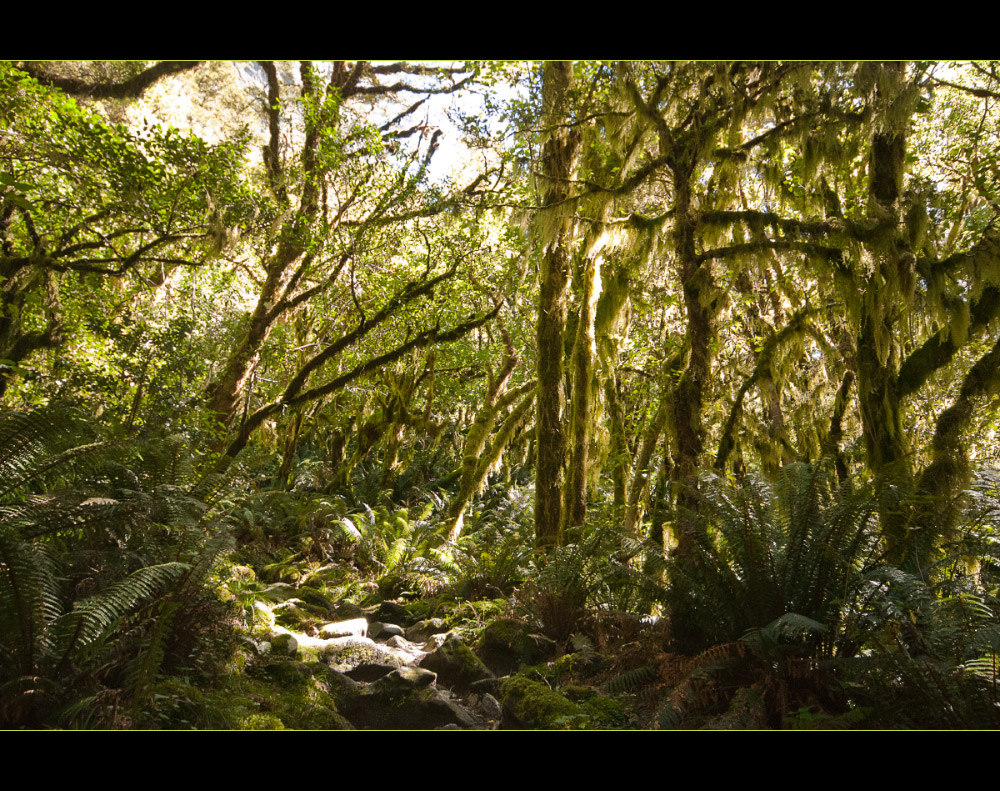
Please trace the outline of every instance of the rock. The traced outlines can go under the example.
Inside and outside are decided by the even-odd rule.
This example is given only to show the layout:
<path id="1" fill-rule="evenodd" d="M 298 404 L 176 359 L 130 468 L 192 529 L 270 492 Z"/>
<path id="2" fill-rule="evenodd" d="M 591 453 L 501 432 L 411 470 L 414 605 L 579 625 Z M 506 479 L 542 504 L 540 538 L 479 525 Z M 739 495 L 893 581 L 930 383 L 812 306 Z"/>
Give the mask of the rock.
<path id="1" fill-rule="evenodd" d="M 257 577 L 255 572 L 250 566 L 235 564 L 229 568 L 229 579 L 236 580 L 243 582 L 251 582 L 256 581 Z"/>
<path id="2" fill-rule="evenodd" d="M 377 643 L 369 638 L 355 637 L 341 637 L 323 641 L 322 660 L 336 670 L 346 673 L 362 665 L 387 665 L 397 668 L 413 664 L 421 654 L 416 656 L 411 653 Z"/>
<path id="3" fill-rule="evenodd" d="M 421 666 L 438 674 L 442 684 L 460 691 L 466 691 L 474 682 L 493 677 L 493 673 L 458 637 L 450 637 L 435 651 L 425 657 L 421 662 Z"/>
<path id="4" fill-rule="evenodd" d="M 304 663 L 282 659 L 275 659 L 261 666 L 256 673 L 285 689 L 292 689 L 302 687 L 306 685 L 312 674 L 308 666 Z"/>
<path id="5" fill-rule="evenodd" d="M 327 639 L 347 636 L 366 637 L 368 630 L 368 623 L 366 617 L 360 617 L 354 619 L 325 624 L 320 629 L 320 637 Z"/>
<path id="6" fill-rule="evenodd" d="M 369 638 L 364 637 L 346 636 L 324 640 L 321 652 L 321 660 L 339 671 L 344 672 L 366 662 L 378 662 L 378 655 L 375 642 Z"/>
<path id="7" fill-rule="evenodd" d="M 298 592 L 294 585 L 286 582 L 277 582 L 267 586 L 262 593 L 266 598 L 274 602 L 282 602 L 296 597 Z"/>
<path id="8" fill-rule="evenodd" d="M 542 635 L 533 633 L 527 624 L 511 619 L 499 619 L 488 625 L 483 634 L 479 655 L 488 667 L 498 675 L 505 675 L 525 666 L 535 665 L 548 660 L 556 654 L 557 647 L 554 641 Z"/>
<path id="9" fill-rule="evenodd" d="M 396 665 L 385 664 L 363 663 L 345 673 L 346 676 L 357 682 L 371 683 L 387 675 L 397 669 Z"/>
<path id="10" fill-rule="evenodd" d="M 312 617 L 309 612 L 299 605 L 304 605 L 304 601 L 297 599 L 289 599 L 275 605 L 272 609 L 276 622 L 288 628 L 300 627 L 304 624 Z"/>
<path id="11" fill-rule="evenodd" d="M 480 702 L 480 709 L 482 713 L 488 720 L 499 722 L 502 718 L 502 708 L 499 702 L 492 694 L 485 693 Z"/>
<path id="12" fill-rule="evenodd" d="M 344 568 L 339 564 L 328 564 L 310 572 L 305 576 L 301 582 L 301 586 L 306 586 L 317 589 L 321 588 L 328 582 L 332 582 L 339 581 L 344 575 Z"/>
<path id="13" fill-rule="evenodd" d="M 499 695 L 500 687 L 505 679 L 492 677 L 480 680 L 475 682 L 470 685 L 470 691 L 475 694 L 480 695 L 490 694 L 495 695 Z"/>
<path id="14" fill-rule="evenodd" d="M 371 637 L 384 640 L 394 636 L 404 636 L 404 631 L 400 626 L 390 623 L 384 623 L 377 621 L 370 623 L 368 633 Z"/>
<path id="15" fill-rule="evenodd" d="M 297 654 L 299 646 L 298 640 L 290 633 L 286 632 L 282 632 L 272 636 L 271 643 L 272 651 L 275 655 L 288 656 L 294 657 Z"/>
<path id="16" fill-rule="evenodd" d="M 404 606 L 391 601 L 383 601 L 374 614 L 375 618 L 381 621 L 385 621 L 396 624 L 412 625 L 416 620 Z"/>
<path id="17" fill-rule="evenodd" d="M 447 632 L 448 628 L 445 623 L 441 618 L 429 618 L 418 622 L 406 629 L 405 636 L 409 641 L 421 643 L 427 641 L 432 635 Z"/>
<path id="18" fill-rule="evenodd" d="M 514 676 L 505 681 L 501 687 L 503 719 L 501 727 L 505 729 L 562 729 L 571 728 L 577 722 L 582 722 L 586 715 L 578 706 L 544 684 L 521 676 Z"/>
<path id="19" fill-rule="evenodd" d="M 434 673 L 418 668 L 400 668 L 372 684 L 363 691 L 361 698 L 362 705 L 355 724 L 364 728 L 431 730 L 450 726 L 465 729 L 472 728 L 476 725 L 470 715 L 432 686 L 436 677 Z"/>
<path id="20" fill-rule="evenodd" d="M 399 678 L 399 683 L 403 683 L 418 688 L 426 687 L 435 685 L 437 678 L 437 674 L 427 669 L 420 667 L 402 667 L 393 672 Z M 392 683 L 397 683 L 394 678 Z"/>
<path id="21" fill-rule="evenodd" d="M 425 649 L 432 652 L 441 648 L 448 639 L 458 636 L 452 631 L 449 632 L 434 634 L 429 637 L 424 643 Z"/>
<path id="22" fill-rule="evenodd" d="M 321 613 L 327 617 L 335 611 L 334 603 L 328 597 L 318 590 L 311 588 L 299 588 L 298 594 L 313 610 Z"/>
<path id="23" fill-rule="evenodd" d="M 366 617 L 367 614 L 364 608 L 350 602 L 342 602 L 336 606 L 334 611 L 337 617 L 343 620 L 352 620 L 358 618 Z"/>
<path id="24" fill-rule="evenodd" d="M 256 600 L 254 603 L 254 631 L 260 630 L 269 631 L 275 627 L 275 618 L 269 606 L 264 601 Z"/>
<path id="25" fill-rule="evenodd" d="M 320 662 L 315 662 L 308 665 L 314 677 L 334 702 L 338 711 L 349 719 L 353 717 L 359 706 L 362 691 L 362 687 L 354 680 L 348 676 L 335 670 Z"/>

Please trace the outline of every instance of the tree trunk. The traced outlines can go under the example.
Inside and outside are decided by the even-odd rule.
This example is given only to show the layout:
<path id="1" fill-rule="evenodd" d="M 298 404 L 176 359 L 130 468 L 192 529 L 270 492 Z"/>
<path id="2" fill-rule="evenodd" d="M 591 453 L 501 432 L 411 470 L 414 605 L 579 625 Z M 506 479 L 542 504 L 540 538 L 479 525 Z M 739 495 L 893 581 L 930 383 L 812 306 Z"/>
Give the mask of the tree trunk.
<path id="1" fill-rule="evenodd" d="M 958 498 L 969 482 L 971 466 L 964 444 L 965 436 L 973 420 L 976 402 L 1000 391 L 1000 339 L 970 370 L 954 403 L 938 417 L 933 443 L 933 460 L 920 477 L 918 491 L 922 494 L 913 523 L 917 530 L 914 542 L 907 536 L 907 554 L 914 553 L 914 564 L 917 569 L 928 563 L 938 541 L 952 536 L 960 514 Z"/>
<path id="2" fill-rule="evenodd" d="M 674 168 L 675 200 L 675 253 L 679 263 L 687 321 L 688 361 L 674 392 L 673 409 L 674 441 L 673 478 L 680 484 L 677 495 L 680 514 L 676 531 L 677 553 L 684 556 L 689 550 L 695 524 L 683 513 L 697 508 L 693 494 L 704 449 L 703 405 L 705 388 L 711 374 L 713 330 L 712 283 L 709 261 L 699 262 L 695 248 L 695 222 L 691 200 L 692 164 Z"/>
<path id="3" fill-rule="evenodd" d="M 903 427 L 898 378 L 899 357 L 897 332 L 902 296 L 898 287 L 901 258 L 907 243 L 899 233 L 907 132 L 898 128 L 883 128 L 873 135 L 870 168 L 868 216 L 873 228 L 865 249 L 875 270 L 868 278 L 862 295 L 849 295 L 854 299 L 861 299 L 861 316 L 857 346 L 858 393 L 868 467 L 875 476 L 891 470 L 909 479 L 909 444 Z M 906 532 L 906 518 L 898 504 L 888 503 L 881 510 L 882 529 L 888 541 L 890 562 L 899 563 Z M 905 69 L 902 63 L 889 63 L 880 67 L 890 95 L 879 94 L 884 103 L 892 102 L 902 87 Z"/>
<path id="4" fill-rule="evenodd" d="M 587 255 L 583 265 L 583 284 L 580 308 L 572 357 L 572 388 L 571 437 L 569 457 L 569 477 L 567 482 L 566 497 L 565 527 L 579 526 L 585 524 L 587 505 L 587 486 L 589 466 L 589 455 L 595 394 L 595 363 L 596 353 L 595 320 L 597 303 L 601 292 L 601 256 Z"/>
<path id="5" fill-rule="evenodd" d="M 564 333 L 566 324 L 572 226 L 572 216 L 564 202 L 570 197 L 569 179 L 574 175 L 580 144 L 580 134 L 575 128 L 567 128 L 569 93 L 573 83 L 573 67 L 570 61 L 546 62 L 543 78 L 543 125 L 548 128 L 542 155 L 542 208 L 536 221 L 542 246 L 540 287 L 536 333 L 538 351 L 537 448 L 535 507 L 536 545 L 543 550 L 561 544 L 563 474 L 565 462 L 565 440 L 563 426 Z"/>
<path id="6" fill-rule="evenodd" d="M 277 308 L 283 296 L 283 289 L 287 281 L 291 264 L 298 256 L 299 251 L 283 246 L 268 268 L 268 274 L 258 298 L 254 311 L 249 318 L 246 331 L 228 358 L 223 372 L 209 387 L 206 395 L 209 409 L 221 426 L 230 426 L 248 377 L 280 313 Z"/>
<path id="7" fill-rule="evenodd" d="M 491 373 L 483 404 L 478 411 L 466 437 L 462 455 L 462 477 L 459 490 L 449 509 L 447 537 L 449 541 L 456 541 L 461 531 L 464 512 L 481 482 L 477 475 L 477 469 L 489 436 L 493 429 L 498 411 L 503 405 L 502 397 L 515 367 L 519 360 L 509 336 L 504 332 L 507 343 L 507 356 L 495 380 Z"/>

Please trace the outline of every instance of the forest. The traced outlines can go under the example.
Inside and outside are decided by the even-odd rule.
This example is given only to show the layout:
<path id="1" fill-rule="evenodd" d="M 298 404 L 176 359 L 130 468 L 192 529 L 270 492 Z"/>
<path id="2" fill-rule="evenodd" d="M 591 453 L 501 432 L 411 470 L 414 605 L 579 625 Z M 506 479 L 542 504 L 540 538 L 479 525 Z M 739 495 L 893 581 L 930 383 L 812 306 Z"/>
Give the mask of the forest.
<path id="1" fill-rule="evenodd" d="M 971 729 L 1000 727 L 1000 76 L 996 62 L 664 61 L 0 61 L 0 729 Z"/>

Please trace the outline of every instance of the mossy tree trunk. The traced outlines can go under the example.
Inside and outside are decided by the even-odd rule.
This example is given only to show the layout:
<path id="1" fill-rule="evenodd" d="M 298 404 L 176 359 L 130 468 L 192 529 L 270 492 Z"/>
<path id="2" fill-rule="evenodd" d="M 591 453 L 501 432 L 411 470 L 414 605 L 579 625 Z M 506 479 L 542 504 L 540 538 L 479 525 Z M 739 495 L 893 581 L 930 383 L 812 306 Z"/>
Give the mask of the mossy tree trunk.
<path id="1" fill-rule="evenodd" d="M 917 529 L 915 540 L 907 543 L 907 554 L 912 556 L 915 566 L 919 569 L 931 560 L 938 541 L 952 537 L 960 512 L 959 495 L 969 483 L 971 467 L 965 443 L 967 433 L 974 419 L 977 402 L 1000 392 L 1000 339 L 975 363 L 966 376 L 959 394 L 951 406 L 938 417 L 933 443 L 933 460 L 920 477 L 918 491 L 922 496 L 919 500 L 918 512 L 912 522 Z"/>
<path id="2" fill-rule="evenodd" d="M 610 424 L 610 468 L 613 490 L 613 518 L 616 523 L 623 523 L 627 505 L 627 488 L 630 469 L 630 461 L 624 413 L 618 389 L 618 376 L 612 375 L 605 380 L 605 396 Z"/>
<path id="3" fill-rule="evenodd" d="M 675 389 L 672 407 L 673 416 L 673 476 L 678 485 L 678 504 L 681 515 L 676 530 L 677 553 L 682 556 L 689 552 L 694 524 L 685 514 L 697 508 L 694 493 L 704 450 L 705 432 L 703 422 L 703 408 L 705 393 L 711 374 L 713 335 L 713 285 L 709 260 L 699 261 L 695 246 L 695 220 L 692 202 L 692 182 L 695 162 L 691 157 L 672 162 L 675 200 L 675 254 L 678 264 L 687 319 L 686 344 L 688 351 L 687 362 Z"/>
<path id="4" fill-rule="evenodd" d="M 503 397 L 511 377 L 520 359 L 514 348 L 509 334 L 504 329 L 503 333 L 507 348 L 506 355 L 496 377 L 489 371 L 487 388 L 482 405 L 477 411 L 472 425 L 467 433 L 462 453 L 462 475 L 459 490 L 452 501 L 447 518 L 447 537 L 449 541 L 456 541 L 462 529 L 465 510 L 482 481 L 477 474 L 480 461 L 490 435 L 493 430 L 498 412 L 508 402 Z"/>
<path id="5" fill-rule="evenodd" d="M 567 201 L 571 197 L 570 180 L 574 176 L 580 145 L 580 131 L 568 125 L 570 92 L 573 85 L 573 67 L 570 61 L 554 61 L 545 63 L 543 78 L 543 125 L 546 137 L 543 144 L 541 171 L 542 206 L 537 222 L 542 250 L 540 264 L 538 309 L 536 331 L 538 366 L 535 517 L 536 527 L 536 545 L 542 550 L 561 544 L 563 482 L 566 445 L 563 423 L 564 395 L 564 337 L 566 324 L 573 224 Z"/>
<path id="6" fill-rule="evenodd" d="M 905 238 L 899 233 L 906 148 L 908 117 L 894 126 L 885 125 L 873 134 L 869 164 L 868 207 L 869 228 L 866 235 L 864 264 L 870 272 L 861 284 L 860 295 L 850 294 L 847 298 L 861 301 L 856 353 L 859 402 L 868 469 L 875 475 L 891 470 L 906 477 L 909 464 L 909 444 L 903 428 L 901 399 L 896 380 L 900 359 L 898 324 L 903 306 L 903 291 L 900 287 L 902 269 L 914 258 L 906 248 Z M 889 558 L 895 562 L 901 561 L 898 551 L 905 536 L 905 517 L 897 504 L 887 504 L 881 515 L 883 529 L 889 545 Z M 904 64 L 888 63 L 880 65 L 881 87 L 877 100 L 887 105 L 897 100 L 905 78 Z"/>
<path id="7" fill-rule="evenodd" d="M 574 344 L 571 356 L 572 383 L 568 475 L 565 504 L 564 528 L 580 526 L 586 522 L 588 483 L 590 469 L 590 452 L 598 380 L 596 371 L 597 353 L 596 320 L 598 303 L 602 294 L 601 272 L 603 257 L 599 250 L 594 249 L 595 243 L 591 241 L 584 246 L 582 266 L 582 284 Z M 607 220 L 603 212 L 599 222 Z M 605 204 L 605 211 L 610 204 Z"/>

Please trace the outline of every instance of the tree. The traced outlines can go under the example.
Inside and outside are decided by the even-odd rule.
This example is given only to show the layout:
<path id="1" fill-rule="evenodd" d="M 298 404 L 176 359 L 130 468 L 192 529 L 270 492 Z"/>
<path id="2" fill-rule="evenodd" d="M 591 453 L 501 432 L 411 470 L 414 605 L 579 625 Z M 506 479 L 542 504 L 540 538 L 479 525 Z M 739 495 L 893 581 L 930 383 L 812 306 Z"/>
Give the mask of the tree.
<path id="1" fill-rule="evenodd" d="M 544 228 L 539 234 L 542 246 L 539 280 L 538 320 L 536 333 L 538 357 L 536 496 L 535 504 L 536 542 L 542 549 L 561 544 L 563 480 L 565 445 L 562 413 L 565 400 L 563 388 L 564 348 L 572 227 L 568 213 L 569 181 L 574 177 L 580 142 L 580 132 L 568 123 L 570 94 L 573 84 L 573 65 L 567 61 L 553 61 L 545 64 L 542 80 L 542 114 L 543 139 L 541 163 L 541 211 L 537 222 Z"/>
<path id="2" fill-rule="evenodd" d="M 24 365 L 33 352 L 61 345 L 68 326 L 76 331 L 81 315 L 95 317 L 102 309 L 94 295 L 128 279 L 159 286 L 172 268 L 205 266 L 217 246 L 218 220 L 212 209 L 215 200 L 230 207 L 226 220 L 237 225 L 246 206 L 238 172 L 242 164 L 241 141 L 212 147 L 193 136 L 155 126 L 136 131 L 109 123 L 57 92 L 44 87 L 7 63 L 0 65 L 0 113 L 6 132 L 0 145 L 2 201 L 0 212 L 0 274 L 3 278 L 0 306 L 0 355 L 6 361 L 0 375 L 0 394 L 7 389 L 12 373 L 29 371 Z"/>

